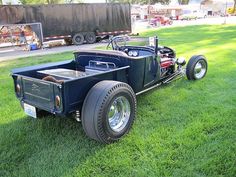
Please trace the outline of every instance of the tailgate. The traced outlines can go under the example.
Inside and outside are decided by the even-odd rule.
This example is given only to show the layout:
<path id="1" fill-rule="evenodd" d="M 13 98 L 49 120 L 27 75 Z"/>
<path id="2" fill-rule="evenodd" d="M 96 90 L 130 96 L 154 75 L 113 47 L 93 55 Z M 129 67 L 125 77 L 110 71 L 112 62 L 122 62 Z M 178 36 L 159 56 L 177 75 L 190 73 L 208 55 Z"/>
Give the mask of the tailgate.
<path id="1" fill-rule="evenodd" d="M 38 108 L 50 111 L 51 112 L 55 112 L 56 107 L 55 106 L 55 95 L 59 95 L 61 99 L 61 85 L 55 84 L 56 83 L 51 83 L 46 81 L 42 81 L 37 79 L 26 78 L 22 77 L 21 84 L 22 82 L 23 90 L 23 101 L 32 105 Z"/>

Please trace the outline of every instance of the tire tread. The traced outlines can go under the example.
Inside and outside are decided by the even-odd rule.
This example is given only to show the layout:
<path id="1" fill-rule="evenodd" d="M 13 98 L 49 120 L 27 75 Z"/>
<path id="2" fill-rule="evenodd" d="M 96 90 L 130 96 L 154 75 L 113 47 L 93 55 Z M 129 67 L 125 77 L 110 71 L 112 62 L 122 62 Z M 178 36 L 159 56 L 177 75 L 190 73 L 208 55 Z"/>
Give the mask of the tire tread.
<path id="1" fill-rule="evenodd" d="M 127 134 L 134 121 L 136 113 L 136 97 L 132 89 L 128 84 L 120 82 L 114 81 L 102 81 L 98 83 L 91 89 L 90 90 L 85 99 L 82 110 L 82 125 L 87 136 L 100 142 L 105 143 L 111 143 L 118 140 L 119 138 L 118 139 L 114 139 L 110 137 L 106 137 L 108 136 L 104 130 L 104 121 L 102 118 L 104 109 L 107 102 L 110 98 L 111 95 L 119 89 L 124 89 L 129 92 L 134 100 L 134 117 L 133 119 L 128 126 L 128 128 L 124 135 Z M 93 113 L 90 111 L 94 110 Z"/>

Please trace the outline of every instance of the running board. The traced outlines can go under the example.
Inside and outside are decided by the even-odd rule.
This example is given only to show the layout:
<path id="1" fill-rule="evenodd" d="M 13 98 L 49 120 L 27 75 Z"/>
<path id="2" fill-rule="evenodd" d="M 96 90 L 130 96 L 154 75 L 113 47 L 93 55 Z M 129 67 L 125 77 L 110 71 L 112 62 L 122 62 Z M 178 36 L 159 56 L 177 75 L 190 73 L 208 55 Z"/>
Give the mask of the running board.
<path id="1" fill-rule="evenodd" d="M 141 91 L 136 93 L 136 96 L 146 92 L 160 86 L 160 85 L 169 83 L 173 81 L 181 78 L 185 75 L 183 71 L 181 70 L 182 71 L 178 71 L 172 74 L 171 76 L 157 84 Z"/>
<path id="2" fill-rule="evenodd" d="M 178 79 L 182 78 L 185 74 L 181 71 L 179 71 L 174 73 L 172 75 L 166 79 L 162 81 L 162 83 L 166 84 Z"/>
<path id="3" fill-rule="evenodd" d="M 146 89 L 136 93 L 136 96 L 148 91 L 153 89 L 163 84 L 159 83 L 155 85 Z"/>

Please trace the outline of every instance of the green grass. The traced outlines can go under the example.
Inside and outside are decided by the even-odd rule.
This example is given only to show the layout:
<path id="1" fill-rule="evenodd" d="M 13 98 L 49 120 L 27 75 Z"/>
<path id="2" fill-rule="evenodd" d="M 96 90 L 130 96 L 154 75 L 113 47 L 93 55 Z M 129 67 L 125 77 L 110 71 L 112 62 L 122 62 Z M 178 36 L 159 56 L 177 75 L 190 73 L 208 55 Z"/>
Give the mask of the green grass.
<path id="1" fill-rule="evenodd" d="M 0 63 L 0 172 L 0 176 L 6 177 L 11 176 L 27 176 L 44 177 L 61 176 L 65 177 L 72 176 L 188 176 L 236 176 L 236 44 L 236 26 L 190 26 L 176 28 L 162 29 L 158 31 L 150 30 L 140 35 L 147 36 L 159 35 L 162 44 L 172 47 L 177 50 L 177 55 L 189 57 L 194 54 L 203 54 L 208 58 L 209 68 L 207 75 L 203 80 L 192 82 L 182 79 L 144 94 L 138 97 L 138 109 L 136 120 L 129 134 L 117 143 L 109 145 L 103 145 L 87 138 L 83 132 L 81 124 L 71 119 L 51 117 L 36 120 L 26 116 L 21 109 L 18 101 L 15 97 L 13 90 L 13 83 L 9 75 L 12 68 L 73 58 L 72 54 L 68 53 L 38 57 L 33 57 Z"/>

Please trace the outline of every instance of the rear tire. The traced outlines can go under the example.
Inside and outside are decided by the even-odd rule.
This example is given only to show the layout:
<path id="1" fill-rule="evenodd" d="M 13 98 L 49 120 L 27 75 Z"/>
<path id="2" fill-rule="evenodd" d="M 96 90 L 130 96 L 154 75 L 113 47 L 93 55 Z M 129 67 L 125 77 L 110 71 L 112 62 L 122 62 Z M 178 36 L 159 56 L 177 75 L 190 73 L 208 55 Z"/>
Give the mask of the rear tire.
<path id="1" fill-rule="evenodd" d="M 79 45 L 83 44 L 84 40 L 84 36 L 81 34 L 79 33 L 74 35 L 72 40 L 73 42 L 73 44 L 78 45 Z"/>
<path id="2" fill-rule="evenodd" d="M 191 57 L 187 65 L 186 70 L 186 75 L 189 80 L 197 80 L 202 79 L 206 75 L 208 67 L 207 61 L 205 57 L 206 56 L 200 55 L 195 55 Z"/>
<path id="3" fill-rule="evenodd" d="M 87 43 L 92 44 L 96 42 L 96 36 L 94 32 L 88 32 L 87 34 L 86 32 L 85 39 L 87 42 Z"/>
<path id="4" fill-rule="evenodd" d="M 114 81 L 101 81 L 91 88 L 87 95 L 83 104 L 82 111 L 82 125 L 85 132 L 87 136 L 97 141 L 108 144 L 116 141 L 128 133 L 134 121 L 136 114 L 136 97 L 132 89 L 128 84 L 120 82 Z"/>

